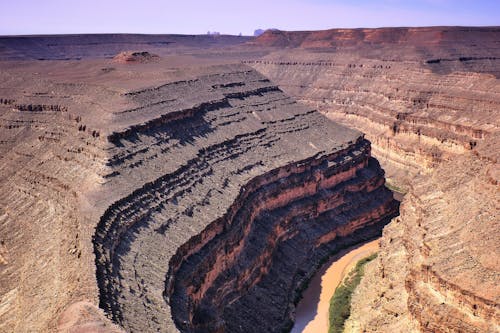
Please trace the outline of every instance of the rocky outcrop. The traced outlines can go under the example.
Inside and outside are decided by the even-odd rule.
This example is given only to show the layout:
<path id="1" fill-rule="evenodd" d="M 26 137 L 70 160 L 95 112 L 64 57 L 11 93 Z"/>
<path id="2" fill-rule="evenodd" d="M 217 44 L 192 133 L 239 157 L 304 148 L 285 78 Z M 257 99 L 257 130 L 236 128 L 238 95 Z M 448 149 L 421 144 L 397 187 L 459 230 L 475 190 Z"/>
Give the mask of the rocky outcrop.
<path id="1" fill-rule="evenodd" d="M 274 331 L 289 328 L 301 289 L 324 258 L 338 249 L 377 234 L 397 209 L 383 184 L 383 174 L 370 149 L 390 176 L 411 190 L 402 203 L 403 217 L 386 227 L 380 258 L 368 267 L 349 321 L 354 331 L 498 331 L 498 267 L 496 251 L 495 188 L 498 184 L 498 116 L 498 28 L 427 28 L 415 29 L 383 29 L 334 32 L 346 41 L 324 44 L 331 32 L 310 35 L 283 51 L 273 46 L 249 45 L 220 49 L 250 40 L 241 37 L 112 35 L 15 37 L 0 38 L 0 128 L 0 332 L 117 330 L 96 306 L 99 302 L 109 317 L 131 331 Z M 162 57 L 146 66 L 110 66 L 109 59 L 124 49 L 147 49 Z M 316 109 L 348 125 L 365 131 L 372 148 L 361 133 L 329 122 Z M 270 76 L 272 81 L 244 65 L 203 66 L 241 61 Z M 4 62 L 8 59 L 67 59 L 47 62 L 34 61 Z M 301 106 L 284 93 L 291 94 L 309 106 Z"/>
<path id="2" fill-rule="evenodd" d="M 441 162 L 473 149 L 481 141 L 489 135 L 499 130 L 496 112 L 500 106 L 498 83 L 498 51 L 495 45 L 498 40 L 498 28 L 473 29 L 457 28 L 419 28 L 415 29 L 377 29 L 331 30 L 323 32 L 269 32 L 256 39 L 255 43 L 267 43 L 264 35 L 277 36 L 286 35 L 291 44 L 286 46 L 296 48 L 284 52 L 278 49 L 261 60 L 244 61 L 264 74 L 288 93 L 300 101 L 317 108 L 333 120 L 360 130 L 372 141 L 374 154 L 381 162 L 390 179 L 405 188 L 415 174 L 428 172 Z M 451 67 L 436 69 L 436 62 L 427 59 L 438 55 L 448 59 L 458 58 L 457 64 Z M 475 47 L 475 37 L 485 42 L 485 49 L 479 49 Z M 312 51 L 305 50 L 313 40 L 321 43 Z M 301 39 L 300 43 L 292 43 L 296 38 Z"/>
<path id="3" fill-rule="evenodd" d="M 67 112 L 67 108 L 63 106 L 57 105 L 48 105 L 18 104 L 19 105 L 15 105 L 16 109 L 20 111 L 43 112 L 41 111 L 50 112 Z"/>
<path id="4" fill-rule="evenodd" d="M 250 65 L 266 75 L 282 89 L 299 100 L 319 109 L 332 119 L 365 132 L 373 144 L 373 151 L 393 182 L 409 191 L 401 205 L 401 215 L 385 228 L 379 258 L 369 265 L 366 275 L 354 298 L 352 315 L 347 324 L 348 332 L 497 332 L 499 325 L 499 290 L 496 285 L 499 276 L 498 253 L 492 234 L 498 233 L 499 226 L 496 220 L 498 201 L 498 135 L 500 126 L 497 111 L 500 107 L 498 77 L 498 28 L 473 29 L 455 28 L 423 28 L 419 29 L 364 29 L 290 33 L 270 32 L 259 41 L 267 45 L 291 48 L 285 52 L 277 49 L 263 59 L 245 61 Z M 484 42 L 485 49 L 475 47 L 477 40 Z"/>
<path id="5" fill-rule="evenodd" d="M 498 61 L 497 46 L 500 27 L 402 27 L 400 28 L 385 28 L 333 29 L 317 31 L 293 31 L 267 30 L 257 38 L 248 43 L 258 47 L 295 48 L 307 49 L 315 51 L 332 50 L 336 52 L 346 50 L 356 53 L 360 52 L 372 56 L 376 54 L 380 55 L 380 49 L 396 48 L 392 54 L 393 60 L 402 56 L 406 58 L 416 52 L 429 64 L 442 66 L 448 70 L 457 66 L 468 66 L 477 60 L 483 60 Z M 498 75 L 498 69 L 490 65 Z M 481 43 L 482 49 L 476 46 Z"/>
<path id="6" fill-rule="evenodd" d="M 171 261 L 166 293 L 169 297 L 174 319 L 182 331 L 202 332 L 223 330 L 234 332 L 280 332 L 293 324 L 293 306 L 300 297 L 300 293 L 314 272 L 329 255 L 349 245 L 376 235 L 380 229 L 396 212 L 396 204 L 383 185 L 381 170 L 375 160 L 367 160 L 365 154 L 360 154 L 356 163 L 355 155 L 358 148 L 354 147 L 352 158 L 342 164 L 345 156 L 343 151 L 322 160 L 309 160 L 298 169 L 295 164 L 262 176 L 250 182 L 224 217 L 210 226 L 200 238 L 194 239 L 181 248 Z M 327 168 L 328 160 L 333 167 Z M 347 167 L 354 162 L 354 168 Z M 207 236 L 216 233 L 214 237 Z"/>
<path id="7" fill-rule="evenodd" d="M 432 176 L 418 177 L 414 182 L 401 207 L 401 215 L 385 229 L 379 257 L 369 270 L 353 300 L 353 313 L 348 322 L 349 331 L 358 332 L 390 331 L 421 332 L 498 332 L 500 291 L 497 281 L 500 276 L 498 269 L 498 249 L 494 235 L 498 228 L 497 210 L 498 194 L 497 187 L 491 180 L 491 170 L 497 167 L 491 161 L 468 154 L 438 167 Z"/>
<path id="8" fill-rule="evenodd" d="M 149 63 L 158 61 L 159 56 L 146 51 L 125 51 L 120 53 L 113 57 L 113 62 L 118 63 L 124 64 L 137 63 Z"/>
<path id="9" fill-rule="evenodd" d="M 131 124 L 108 136 L 111 146 L 106 188 L 134 189 L 106 208 L 97 227 L 94 242 L 101 307 L 118 323 L 129 331 L 245 331 L 254 330 L 279 331 L 292 325 L 294 304 L 300 296 L 300 290 L 326 257 L 344 247 L 378 234 L 384 224 L 397 213 L 397 206 L 391 194 L 384 186 L 383 172 L 376 161 L 370 157 L 370 144 L 361 134 L 329 122 L 316 111 L 305 108 L 289 98 L 265 78 L 244 66 L 236 66 L 233 70 L 170 83 L 127 93 L 140 106 L 115 113 L 118 122 L 150 115 L 149 120 Z M 253 319 L 259 313 L 260 325 Z"/>
<path id="10" fill-rule="evenodd" d="M 79 125 L 64 104 L 64 99 L 57 95 L 52 99 L 57 99 L 57 104 L 52 104 L 46 99 L 40 104 L 40 99 L 15 95 L 2 99 L 9 102 L 0 106 L 0 304 L 0 332 L 40 332 L 56 330 L 58 314 L 71 303 L 82 299 L 93 300 L 89 292 L 95 282 L 92 276 L 93 254 L 89 245 L 93 228 L 80 212 L 83 194 L 94 186 L 100 166 L 105 159 L 100 140 L 89 133 L 77 130 Z M 3 88 L 8 94 L 19 92 L 9 86 L 16 84 L 1 72 Z M 18 105 L 14 100 L 22 100 Z"/>
<path id="11" fill-rule="evenodd" d="M 57 329 L 58 332 L 91 332 L 114 333 L 123 333 L 123 330 L 111 323 L 109 321 L 104 315 L 103 310 L 98 308 L 95 304 L 85 301 L 79 301 L 81 302 L 76 302 L 67 307 L 59 317 Z"/>

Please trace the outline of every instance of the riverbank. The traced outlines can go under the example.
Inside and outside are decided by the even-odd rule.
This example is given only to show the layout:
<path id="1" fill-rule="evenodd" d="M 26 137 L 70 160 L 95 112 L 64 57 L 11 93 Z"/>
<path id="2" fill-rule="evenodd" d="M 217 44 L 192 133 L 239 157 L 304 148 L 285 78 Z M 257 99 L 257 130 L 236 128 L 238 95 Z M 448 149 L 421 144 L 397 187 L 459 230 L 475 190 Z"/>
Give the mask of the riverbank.
<path id="1" fill-rule="evenodd" d="M 379 247 L 379 239 L 364 244 L 355 246 L 342 251 L 335 256 L 318 271 L 311 281 L 308 288 L 304 291 L 303 296 L 297 307 L 295 324 L 290 333 L 324 333 L 328 332 L 329 321 L 328 320 L 330 299 L 331 299 L 337 287 L 341 282 L 345 276 L 355 265 L 361 259 L 378 251 Z"/>
<path id="2" fill-rule="evenodd" d="M 344 323 L 350 317 L 352 294 L 357 288 L 364 274 L 364 266 L 377 257 L 377 253 L 374 253 L 358 261 L 356 264 L 343 279 L 339 286 L 337 287 L 333 296 L 330 302 L 329 315 L 329 333 L 344 333 Z"/>

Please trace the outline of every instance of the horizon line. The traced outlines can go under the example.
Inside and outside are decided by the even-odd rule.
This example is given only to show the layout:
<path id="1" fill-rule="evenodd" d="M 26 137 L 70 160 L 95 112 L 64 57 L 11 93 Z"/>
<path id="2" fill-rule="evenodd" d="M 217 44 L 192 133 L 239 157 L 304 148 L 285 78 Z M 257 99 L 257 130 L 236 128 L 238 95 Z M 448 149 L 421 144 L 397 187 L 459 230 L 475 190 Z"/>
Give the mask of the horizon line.
<path id="1" fill-rule="evenodd" d="M 219 34 L 214 34 L 202 33 L 198 34 L 186 33 L 152 33 L 130 32 L 89 32 L 67 33 L 53 33 L 31 34 L 0 34 L 0 37 L 37 37 L 60 36 L 70 36 L 93 35 L 139 35 L 162 36 L 168 35 L 169 36 L 210 36 L 216 39 L 218 36 L 235 37 L 258 37 L 253 35 L 249 35 L 224 33 L 220 33 L 216 31 L 208 31 L 211 32 L 216 32 Z M 285 32 L 310 32 L 336 30 L 366 30 L 389 29 L 404 29 L 417 28 L 421 29 L 430 28 L 500 28 L 500 25 L 440 25 L 418 26 L 390 26 L 346 28 L 338 27 L 325 29 L 305 30 L 287 30 L 276 28 L 270 28 L 264 29 L 258 28 L 253 31 L 255 31 L 260 29 L 265 31 L 270 30 Z"/>

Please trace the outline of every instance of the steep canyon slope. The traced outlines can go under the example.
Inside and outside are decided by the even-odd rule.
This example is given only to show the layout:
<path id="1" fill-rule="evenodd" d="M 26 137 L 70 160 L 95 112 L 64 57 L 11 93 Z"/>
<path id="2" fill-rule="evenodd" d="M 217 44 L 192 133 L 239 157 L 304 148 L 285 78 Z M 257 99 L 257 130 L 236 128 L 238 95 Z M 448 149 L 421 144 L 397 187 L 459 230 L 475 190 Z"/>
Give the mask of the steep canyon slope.
<path id="1" fill-rule="evenodd" d="M 498 332 L 500 319 L 499 257 L 498 240 L 499 223 L 498 218 L 498 184 L 499 178 L 498 157 L 499 147 L 497 139 L 495 144 L 482 143 L 475 154 L 465 154 L 438 166 L 431 175 L 417 177 L 412 181 L 410 189 L 402 204 L 401 215 L 385 228 L 381 244 L 380 260 L 370 265 L 353 301 L 354 312 L 347 324 L 348 332 L 366 331 L 429 332 Z"/>
<path id="2" fill-rule="evenodd" d="M 262 59 L 246 61 L 298 100 L 319 109 L 331 119 L 363 131 L 372 142 L 374 154 L 387 172 L 392 183 L 408 192 L 401 205 L 401 215 L 385 228 L 379 258 L 369 266 L 366 277 L 354 298 L 352 315 L 348 322 L 348 332 L 498 332 L 500 322 L 498 281 L 500 277 L 498 235 L 500 228 L 498 217 L 500 98 L 499 70 L 500 66 L 500 29 L 496 27 L 486 28 L 430 28 L 370 29 L 340 29 L 316 32 L 292 32 L 270 31 L 252 43 L 276 48 Z"/>
<path id="3" fill-rule="evenodd" d="M 120 111 L 120 117 L 129 118 L 153 114 L 152 119 L 110 134 L 109 141 L 113 144 L 107 188 L 116 189 L 126 186 L 134 189 L 106 209 L 98 224 L 94 241 L 101 305 L 115 321 L 129 331 L 200 331 L 278 331 L 290 324 L 295 291 L 329 253 L 361 238 L 376 234 L 382 224 L 394 215 L 397 207 L 391 195 L 383 186 L 383 172 L 370 156 L 368 143 L 361 134 L 325 121 L 318 112 L 303 107 L 287 97 L 264 77 L 242 66 L 237 67 L 228 72 L 224 71 L 127 93 L 142 106 Z M 259 315 L 260 328 L 249 313 Z M 358 233 L 353 232 L 361 227 L 367 227 Z"/>
<path id="4" fill-rule="evenodd" d="M 370 144 L 361 133 L 331 122 L 314 109 L 301 105 L 283 93 L 274 83 L 244 64 L 197 67 L 194 63 L 172 68 L 168 58 L 149 63 L 123 64 L 98 59 L 36 62 L 14 61 L 2 63 L 1 135 L 2 163 L 0 295 L 0 329 L 7 332 L 104 330 L 205 332 L 210 331 L 281 331 L 292 324 L 294 305 L 300 296 L 300 290 L 325 258 L 342 248 L 380 234 L 382 227 L 397 214 L 398 205 L 384 185 L 384 172 L 371 156 Z M 112 325 L 97 305 L 120 327 Z"/>
<path id="5" fill-rule="evenodd" d="M 316 32 L 266 32 L 260 38 L 163 35 L 85 35 L 0 38 L 0 310 L 0 332 L 95 331 L 269 332 L 285 330 L 291 326 L 300 291 L 325 258 L 342 248 L 380 234 L 384 225 L 398 213 L 398 206 L 384 184 L 384 168 L 392 183 L 407 190 L 400 215 L 384 231 L 379 258 L 368 266 L 366 276 L 354 298 L 353 311 L 347 327 L 353 331 L 495 332 L 499 330 L 498 191 L 499 112 L 499 28 L 436 27 L 432 28 L 338 29 Z M 143 61 L 112 61 L 119 52 L 147 58 Z"/>
<path id="6" fill-rule="evenodd" d="M 498 130 L 498 111 L 500 107 L 500 88 L 498 82 L 500 63 L 500 28 L 440 28 L 337 29 L 315 32 L 290 32 L 268 31 L 252 43 L 260 45 L 281 46 L 261 59 L 247 62 L 275 82 L 285 91 L 300 101 L 319 109 L 331 119 L 364 132 L 372 143 L 374 154 L 381 162 L 390 179 L 405 188 L 414 175 L 428 172 L 440 162 L 473 149 L 477 143 Z"/>

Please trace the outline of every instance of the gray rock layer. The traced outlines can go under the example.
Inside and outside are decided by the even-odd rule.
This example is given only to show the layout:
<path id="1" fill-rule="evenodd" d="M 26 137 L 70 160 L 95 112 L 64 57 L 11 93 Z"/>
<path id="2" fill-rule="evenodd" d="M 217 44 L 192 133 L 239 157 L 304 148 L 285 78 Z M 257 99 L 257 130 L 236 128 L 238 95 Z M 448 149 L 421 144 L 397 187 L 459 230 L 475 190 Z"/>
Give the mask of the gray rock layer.
<path id="1" fill-rule="evenodd" d="M 101 305 L 114 320 L 129 331 L 193 332 L 222 331 L 234 332 L 277 331 L 290 326 L 293 315 L 293 305 L 299 298 L 300 290 L 325 257 L 340 248 L 365 238 L 373 237 L 397 210 L 391 194 L 383 186 L 383 172 L 377 162 L 370 158 L 370 144 L 360 133 L 332 123 L 316 111 L 305 108 L 289 98 L 264 77 L 244 66 L 234 66 L 232 70 L 127 93 L 127 97 L 135 101 L 139 107 L 117 113 L 117 121 L 128 125 L 110 135 L 108 187 L 128 189 L 121 199 L 112 204 L 102 216 L 95 233 L 94 242 Z"/>

